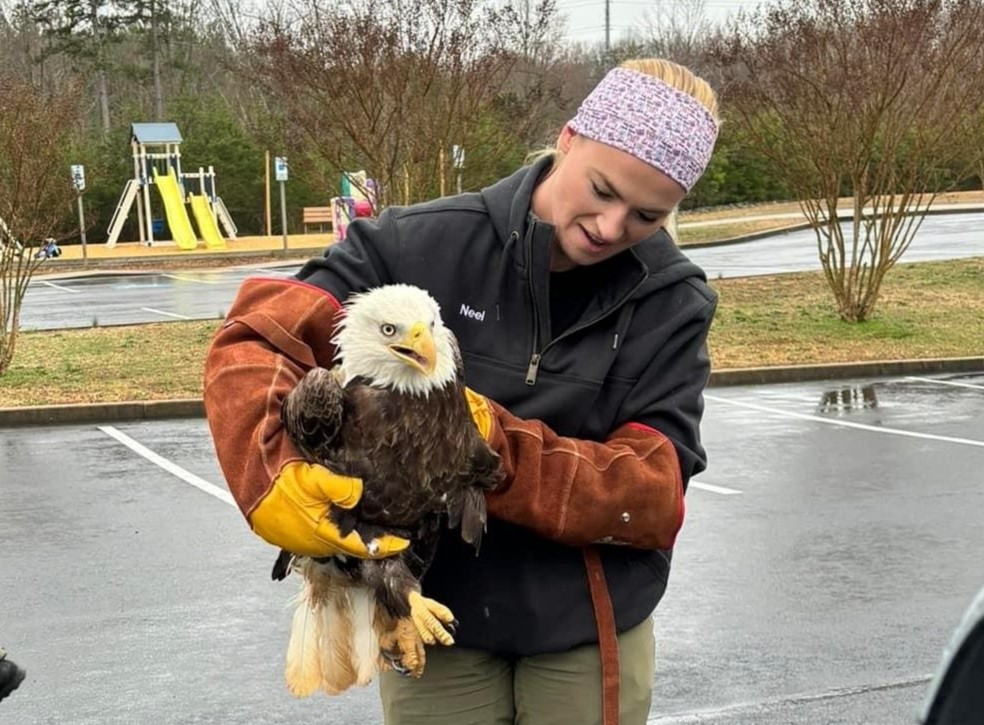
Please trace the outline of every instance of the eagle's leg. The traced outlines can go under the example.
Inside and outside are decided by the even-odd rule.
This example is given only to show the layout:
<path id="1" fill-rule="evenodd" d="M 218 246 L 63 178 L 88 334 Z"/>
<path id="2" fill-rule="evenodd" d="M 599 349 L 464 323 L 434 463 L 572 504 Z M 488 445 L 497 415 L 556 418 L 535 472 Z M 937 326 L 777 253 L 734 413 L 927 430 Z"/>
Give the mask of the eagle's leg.
<path id="1" fill-rule="evenodd" d="M 386 612 L 384 607 L 377 607 L 376 624 L 381 654 L 380 665 L 383 670 L 389 668 L 406 677 L 418 678 L 422 676 L 426 660 L 424 644 L 410 618 L 393 618 Z"/>
<path id="2" fill-rule="evenodd" d="M 449 608 L 435 600 L 424 597 L 419 591 L 414 590 L 408 593 L 408 600 L 411 612 L 411 619 L 422 640 L 427 644 L 434 644 L 439 642 L 447 647 L 455 643 L 451 632 L 455 630 L 456 621 L 454 615 Z"/>
<path id="3" fill-rule="evenodd" d="M 457 623 L 451 610 L 441 603 L 421 596 L 419 583 L 401 555 L 382 560 L 367 560 L 362 563 L 363 580 L 376 590 L 377 601 L 395 619 L 410 619 L 425 644 L 454 644 L 452 633 Z"/>

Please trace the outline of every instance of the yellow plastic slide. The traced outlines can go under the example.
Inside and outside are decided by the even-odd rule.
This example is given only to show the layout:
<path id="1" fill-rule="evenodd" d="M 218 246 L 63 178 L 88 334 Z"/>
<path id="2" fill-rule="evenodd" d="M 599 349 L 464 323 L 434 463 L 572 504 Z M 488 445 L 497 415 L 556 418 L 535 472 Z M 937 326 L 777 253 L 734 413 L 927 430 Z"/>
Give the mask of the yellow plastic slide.
<path id="1" fill-rule="evenodd" d="M 169 169 L 168 174 L 163 176 L 154 168 L 155 187 L 157 187 L 165 207 L 165 212 L 168 224 L 173 239 L 181 249 L 190 250 L 197 248 L 198 241 L 188 216 L 178 183 L 173 169 Z"/>
<path id="2" fill-rule="evenodd" d="M 190 201 L 192 210 L 198 229 L 208 248 L 224 248 L 226 244 L 225 240 L 221 235 L 214 218 L 208 198 L 203 195 L 190 195 Z"/>

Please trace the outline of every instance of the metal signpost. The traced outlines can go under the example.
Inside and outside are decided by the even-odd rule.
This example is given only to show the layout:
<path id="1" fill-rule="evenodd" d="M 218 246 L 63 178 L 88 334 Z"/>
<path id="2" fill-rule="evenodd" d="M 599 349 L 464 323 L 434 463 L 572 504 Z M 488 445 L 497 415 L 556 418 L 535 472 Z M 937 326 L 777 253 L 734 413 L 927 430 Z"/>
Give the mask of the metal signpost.
<path id="1" fill-rule="evenodd" d="M 80 231 L 83 258 L 83 262 L 86 266 L 88 261 L 87 250 L 87 246 L 82 195 L 85 189 L 85 173 L 83 165 L 71 165 L 71 172 L 73 185 L 77 193 L 77 200 Z"/>
<path id="2" fill-rule="evenodd" d="M 283 240 L 283 252 L 286 257 L 288 247 L 285 184 L 288 178 L 288 167 L 286 157 L 274 157 L 275 180 L 279 182 L 280 188 L 281 216 Z"/>
<path id="3" fill-rule="evenodd" d="M 456 170 L 456 191 L 459 196 L 462 192 L 462 170 L 464 166 L 465 152 L 463 146 L 456 145 L 452 145 L 452 162 L 453 166 Z"/>

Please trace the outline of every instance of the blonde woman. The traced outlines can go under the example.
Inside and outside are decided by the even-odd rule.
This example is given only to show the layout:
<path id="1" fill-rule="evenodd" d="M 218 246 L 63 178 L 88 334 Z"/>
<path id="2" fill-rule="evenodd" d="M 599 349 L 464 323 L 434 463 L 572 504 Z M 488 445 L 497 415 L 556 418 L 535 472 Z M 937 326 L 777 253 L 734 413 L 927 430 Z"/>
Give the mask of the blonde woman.
<path id="1" fill-rule="evenodd" d="M 710 158 L 719 128 L 716 98 L 707 84 L 688 70 L 665 60 L 635 60 L 607 73 L 560 132 L 555 150 L 482 191 L 384 211 L 378 219 L 353 221 L 346 239 L 303 267 L 295 280 L 247 280 L 207 360 L 205 402 L 220 464 L 247 519 L 274 547 L 303 538 L 307 551 L 366 556 L 365 542 L 342 540 L 323 516 L 352 492 L 330 471 L 298 475 L 299 454 L 282 435 L 279 404 L 310 364 L 332 365 L 331 333 L 340 304 L 352 294 L 389 283 L 417 284 L 436 298 L 460 345 L 476 424 L 503 459 L 505 483 L 486 497 L 491 519 L 478 556 L 452 534 L 445 537 L 423 582 L 424 594 L 449 606 L 460 622 L 454 647 L 429 649 L 426 671 L 417 681 L 387 671 L 380 682 L 384 713 L 388 725 L 595 724 L 643 725 L 649 712 L 654 675 L 654 640 L 651 615 L 665 591 L 673 545 L 683 522 L 686 483 L 706 466 L 699 429 L 710 366 L 705 343 L 717 301 L 701 270 L 683 255 L 663 228 L 670 214 L 698 181 Z M 406 543 L 390 537 L 374 543 L 385 554 Z M 302 512 L 284 509 L 284 501 L 307 501 Z"/>

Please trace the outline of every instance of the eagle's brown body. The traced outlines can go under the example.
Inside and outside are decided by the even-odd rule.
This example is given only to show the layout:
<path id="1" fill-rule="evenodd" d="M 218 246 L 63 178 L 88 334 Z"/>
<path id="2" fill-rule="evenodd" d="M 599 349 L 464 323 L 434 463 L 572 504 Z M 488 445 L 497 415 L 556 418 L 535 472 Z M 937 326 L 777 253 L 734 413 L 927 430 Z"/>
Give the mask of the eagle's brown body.
<path id="1" fill-rule="evenodd" d="M 289 437 L 310 459 L 337 473 L 363 479 L 363 496 L 352 510 L 334 509 L 332 513 L 343 534 L 355 529 L 366 542 L 384 533 L 396 533 L 411 539 L 411 548 L 391 560 L 364 560 L 351 565 L 352 573 L 377 589 L 377 596 L 394 618 L 407 616 L 405 588 L 421 577 L 433 556 L 439 534 L 441 515 L 446 513 L 450 527 L 460 526 L 462 539 L 479 547 L 486 520 L 484 490 L 493 488 L 499 481 L 499 457 L 483 441 L 473 423 L 459 378 L 426 396 L 397 392 L 356 378 L 343 388 L 331 372 L 321 368 L 310 371 L 287 398 L 282 416 Z"/>
<path id="2" fill-rule="evenodd" d="M 412 676 L 422 675 L 425 655 L 424 644 L 453 644 L 454 615 L 446 606 L 422 595 L 420 580 L 433 559 L 443 525 L 459 529 L 464 540 L 478 546 L 486 525 L 485 491 L 495 486 L 501 477 L 499 456 L 487 445 L 473 420 L 464 384 L 460 354 L 453 334 L 441 321 L 439 304 L 421 288 L 403 284 L 386 285 L 349 297 L 333 338 L 338 364 L 333 370 L 318 367 L 308 371 L 282 403 L 281 416 L 286 435 L 311 462 L 319 464 L 333 474 L 362 479 L 362 494 L 354 508 L 327 506 L 327 515 L 345 539 L 355 531 L 365 545 L 369 559 L 338 555 L 316 560 L 282 551 L 274 567 L 274 579 L 283 579 L 292 568 L 299 571 L 305 582 L 294 613 L 287 655 L 286 680 L 295 695 L 308 695 L 320 689 L 331 694 L 369 682 L 383 663 Z M 382 534 L 392 534 L 409 540 L 409 547 L 394 556 L 375 558 Z"/>

